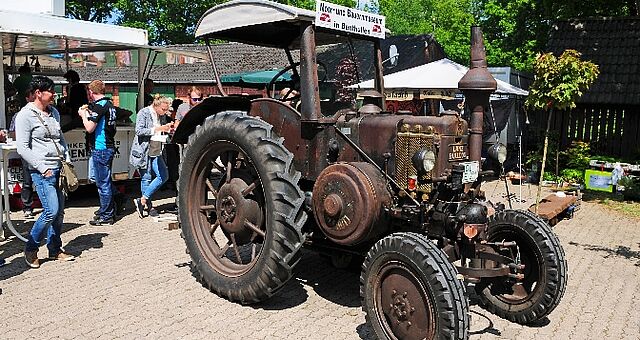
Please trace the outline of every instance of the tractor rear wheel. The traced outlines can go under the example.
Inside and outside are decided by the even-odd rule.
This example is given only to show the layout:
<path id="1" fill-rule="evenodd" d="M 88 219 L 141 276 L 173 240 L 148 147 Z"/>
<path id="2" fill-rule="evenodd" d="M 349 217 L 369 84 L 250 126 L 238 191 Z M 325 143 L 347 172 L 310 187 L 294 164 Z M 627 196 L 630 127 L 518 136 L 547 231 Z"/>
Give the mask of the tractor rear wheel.
<path id="1" fill-rule="evenodd" d="M 431 241 L 424 236 L 413 233 L 395 233 L 378 241 L 368 253 L 362 267 L 360 295 L 366 316 L 378 339 L 468 339 L 470 326 L 469 307 L 462 280 L 457 279 L 457 272 L 441 250 Z"/>
<path id="2" fill-rule="evenodd" d="M 300 175 L 293 167 L 293 156 L 283 145 L 283 139 L 273 133 L 271 125 L 259 119 L 250 117 L 242 112 L 221 112 L 207 119 L 189 138 L 180 167 L 178 193 L 179 220 L 188 251 L 192 259 L 191 267 L 194 274 L 203 285 L 213 292 L 230 300 L 245 304 L 259 302 L 273 295 L 291 277 L 293 268 L 299 261 L 303 237 L 301 230 L 307 217 L 303 209 L 304 195 L 297 185 Z"/>

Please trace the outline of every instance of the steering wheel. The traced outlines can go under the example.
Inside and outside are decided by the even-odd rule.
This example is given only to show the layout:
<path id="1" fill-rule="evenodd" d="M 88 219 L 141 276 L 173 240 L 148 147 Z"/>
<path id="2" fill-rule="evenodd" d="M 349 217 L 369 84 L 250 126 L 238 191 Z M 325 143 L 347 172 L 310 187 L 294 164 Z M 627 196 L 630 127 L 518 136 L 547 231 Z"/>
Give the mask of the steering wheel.
<path id="1" fill-rule="evenodd" d="M 279 77 L 288 72 L 288 71 L 292 71 L 293 75 L 292 74 L 291 80 L 287 81 L 289 85 L 287 87 L 290 89 L 282 97 L 289 101 L 299 99 L 300 95 L 300 78 L 297 69 L 301 62 L 296 62 L 284 68 L 274 75 L 272 79 L 268 83 L 266 90 L 267 97 L 275 99 L 275 93 L 271 93 L 272 90 Z M 317 65 L 318 67 L 319 83 L 325 82 L 327 78 L 327 71 L 326 67 L 323 62 L 318 62 Z M 297 94 L 293 96 L 288 96 L 295 90 Z M 319 71 L 322 69 L 322 72 Z"/>

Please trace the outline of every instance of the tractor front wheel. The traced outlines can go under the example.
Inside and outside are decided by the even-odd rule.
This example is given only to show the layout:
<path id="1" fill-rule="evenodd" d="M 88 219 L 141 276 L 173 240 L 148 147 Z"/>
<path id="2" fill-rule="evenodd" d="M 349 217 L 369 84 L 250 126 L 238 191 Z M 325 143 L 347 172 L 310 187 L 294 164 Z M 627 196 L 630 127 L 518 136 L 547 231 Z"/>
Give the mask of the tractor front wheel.
<path id="1" fill-rule="evenodd" d="M 557 237 L 553 232 L 548 224 L 538 216 L 528 211 L 510 210 L 506 210 L 495 213 L 490 219 L 488 225 L 488 240 L 494 242 L 515 241 L 516 245 L 500 255 L 512 258 L 515 263 L 524 265 L 524 278 L 518 281 L 506 278 L 504 282 L 483 280 L 475 286 L 482 305 L 491 312 L 503 318 L 522 324 L 527 324 L 543 318 L 553 311 L 560 301 L 565 291 L 567 282 L 567 265 L 563 249 Z"/>
<path id="2" fill-rule="evenodd" d="M 467 339 L 469 330 L 469 307 L 463 284 L 457 277 L 457 272 L 441 250 L 431 241 L 422 235 L 413 233 L 396 233 L 382 239 L 375 244 L 368 253 L 362 267 L 360 290 L 364 312 L 378 339 Z"/>

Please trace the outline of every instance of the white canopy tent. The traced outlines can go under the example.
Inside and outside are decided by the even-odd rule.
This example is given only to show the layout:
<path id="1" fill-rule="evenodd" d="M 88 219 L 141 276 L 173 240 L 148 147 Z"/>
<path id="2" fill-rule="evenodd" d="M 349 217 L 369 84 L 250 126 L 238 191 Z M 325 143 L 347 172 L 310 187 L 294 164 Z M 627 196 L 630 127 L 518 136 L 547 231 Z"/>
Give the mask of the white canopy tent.
<path id="1" fill-rule="evenodd" d="M 144 93 L 144 84 L 143 79 L 147 77 L 151 70 L 156 54 L 162 52 L 183 55 L 208 60 L 208 54 L 176 48 L 168 48 L 148 45 L 148 34 L 146 30 L 92 22 L 72 19 L 52 15 L 35 13 L 13 11 L 0 9 L 0 53 L 3 57 L 3 62 L 9 64 L 9 68 L 15 72 L 16 68 L 16 57 L 38 55 L 65 54 L 66 66 L 64 70 L 48 71 L 41 71 L 42 74 L 60 76 L 69 69 L 69 53 L 82 53 L 115 51 L 138 50 L 141 57 L 138 60 L 138 76 L 139 94 Z M 4 92 L 4 69 L 0 69 L 0 103 L 5 103 Z M 0 127 L 6 127 L 6 114 L 4 105 L 0 105 Z M 139 106 L 143 105 L 143 96 L 139 95 Z"/>
<path id="2" fill-rule="evenodd" d="M 468 68 L 445 58 L 440 60 L 384 76 L 384 88 L 390 90 L 450 90 L 454 91 L 457 90 L 459 81 L 468 70 Z M 497 79 L 497 88 L 496 93 L 501 94 L 521 95 L 524 96 L 528 95 L 528 91 L 522 89 Z M 351 88 L 370 89 L 374 87 L 373 80 L 369 80 L 350 86 Z"/>

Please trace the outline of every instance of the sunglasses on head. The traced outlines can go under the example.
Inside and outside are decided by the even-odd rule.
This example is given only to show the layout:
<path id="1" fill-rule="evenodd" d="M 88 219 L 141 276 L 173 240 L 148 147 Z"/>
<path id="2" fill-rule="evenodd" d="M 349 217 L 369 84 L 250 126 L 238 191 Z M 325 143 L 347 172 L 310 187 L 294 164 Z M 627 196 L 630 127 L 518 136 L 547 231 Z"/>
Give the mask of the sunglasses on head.
<path id="1" fill-rule="evenodd" d="M 195 102 L 199 102 L 203 100 L 203 98 L 201 97 L 190 97 L 191 100 Z"/>

